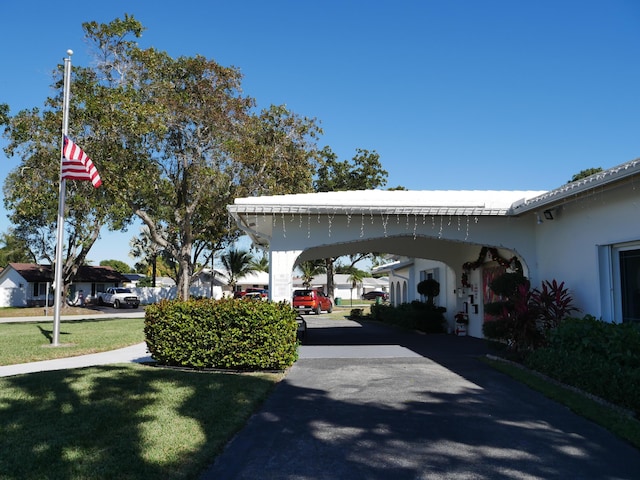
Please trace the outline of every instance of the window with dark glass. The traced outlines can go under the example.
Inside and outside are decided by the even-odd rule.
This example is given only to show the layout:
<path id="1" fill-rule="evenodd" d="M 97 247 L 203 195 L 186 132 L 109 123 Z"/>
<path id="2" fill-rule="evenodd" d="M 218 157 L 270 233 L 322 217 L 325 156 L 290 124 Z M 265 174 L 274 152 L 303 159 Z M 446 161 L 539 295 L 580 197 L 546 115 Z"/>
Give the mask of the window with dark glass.
<path id="1" fill-rule="evenodd" d="M 622 309 L 623 322 L 640 322 L 640 248 L 633 250 L 622 250 L 619 252 L 621 285 Z"/>

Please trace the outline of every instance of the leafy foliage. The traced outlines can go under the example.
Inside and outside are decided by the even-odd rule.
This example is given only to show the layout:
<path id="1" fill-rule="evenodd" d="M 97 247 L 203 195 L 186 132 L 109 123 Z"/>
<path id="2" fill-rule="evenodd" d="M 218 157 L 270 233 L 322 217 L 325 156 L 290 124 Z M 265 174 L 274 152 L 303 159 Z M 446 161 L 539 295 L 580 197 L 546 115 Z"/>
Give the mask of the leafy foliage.
<path id="1" fill-rule="evenodd" d="M 426 303 L 415 301 L 414 302 L 393 306 L 386 304 L 373 304 L 371 307 L 371 317 L 376 320 L 409 329 L 414 329 L 423 331 L 427 333 L 445 333 L 444 307 L 440 307 L 430 308 Z"/>
<path id="2" fill-rule="evenodd" d="M 596 168 L 591 168 L 583 170 L 573 175 L 571 179 L 568 183 L 574 182 L 582 179 L 602 171 L 602 167 L 594 167 Z"/>
<path id="3" fill-rule="evenodd" d="M 231 248 L 221 257 L 221 261 L 227 272 L 228 276 L 228 283 L 232 288 L 233 291 L 235 291 L 238 280 L 244 276 L 257 270 L 253 261 L 253 257 L 249 251 Z"/>
<path id="4" fill-rule="evenodd" d="M 427 305 L 431 306 L 431 307 L 435 306 L 434 302 L 434 298 L 440 294 L 440 283 L 432 278 L 420 281 L 417 285 L 417 290 L 419 294 L 427 297 Z"/>
<path id="5" fill-rule="evenodd" d="M 573 299 L 563 282 L 559 283 L 555 280 L 542 282 L 541 290 L 535 289 L 531 291 L 529 281 L 519 273 L 505 273 L 496 279 L 490 284 L 490 288 L 497 294 L 502 296 L 502 300 L 485 305 L 485 312 L 497 317 L 496 319 L 483 324 L 483 334 L 488 338 L 506 343 L 512 352 L 520 354 L 534 350 L 544 345 L 549 331 L 559 325 L 562 320 L 577 309 L 573 305 Z"/>
<path id="6" fill-rule="evenodd" d="M 131 267 L 124 262 L 115 259 L 113 260 L 104 260 L 100 262 L 100 266 L 110 266 L 115 270 L 120 273 L 131 273 Z"/>
<path id="7" fill-rule="evenodd" d="M 259 301 L 227 299 L 217 300 L 164 301 L 147 307 L 145 315 L 145 336 L 150 353 L 160 363 L 168 365 L 198 368 L 219 368 L 243 370 L 268 369 L 283 369 L 289 367 L 297 358 L 297 331 L 296 312 L 286 303 L 275 303 Z"/>
<path id="8" fill-rule="evenodd" d="M 379 154 L 362 149 L 357 149 L 357 154 L 350 160 L 338 161 L 337 156 L 329 147 L 325 147 L 320 153 L 321 161 L 314 184 L 314 191 L 321 192 L 340 191 L 373 189 L 386 185 L 388 172 L 382 168 Z"/>
<path id="9" fill-rule="evenodd" d="M 583 318 L 567 318 L 550 332 L 548 344 L 527 356 L 525 362 L 527 366 L 565 383 L 579 388 L 621 406 L 631 409 L 640 415 L 640 328 L 632 323 L 616 324 L 607 323 L 588 315 Z"/>
<path id="10" fill-rule="evenodd" d="M 76 268 L 82 264 L 103 227 L 122 231 L 137 216 L 148 229 L 149 237 L 170 263 L 175 265 L 179 296 L 186 299 L 192 276 L 218 251 L 234 241 L 240 233 L 237 227 L 229 223 L 226 208 L 238 196 L 291 193 L 311 190 L 317 159 L 315 140 L 321 131 L 314 120 L 296 115 L 282 106 L 272 106 L 259 113 L 254 112 L 256 101 L 241 94 L 241 72 L 201 56 L 172 58 L 165 52 L 140 48 L 136 42 L 145 28 L 133 16 L 127 15 L 106 24 L 91 22 L 83 24 L 86 39 L 95 52 L 92 68 L 74 67 L 70 111 L 70 136 L 94 159 L 104 184 L 96 190 L 85 182 L 69 182 L 64 281 L 68 283 Z M 36 248 L 38 258 L 52 259 L 55 246 L 59 166 L 50 158 L 59 158 L 60 129 L 62 113 L 62 82 L 59 70 L 54 87 L 57 97 L 46 100 L 46 110 L 25 110 L 10 118 L 6 107 L 0 104 L 0 120 L 6 124 L 7 156 L 19 155 L 23 162 L 5 181 L 5 207 L 12 212 L 11 221 L 19 227 L 18 234 Z"/>

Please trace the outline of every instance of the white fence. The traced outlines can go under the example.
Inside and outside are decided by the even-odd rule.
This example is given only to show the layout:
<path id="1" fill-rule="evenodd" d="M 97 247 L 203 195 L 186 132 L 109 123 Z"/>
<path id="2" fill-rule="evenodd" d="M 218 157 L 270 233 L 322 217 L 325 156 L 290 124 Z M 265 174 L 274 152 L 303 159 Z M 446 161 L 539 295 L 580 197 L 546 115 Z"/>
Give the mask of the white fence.
<path id="1" fill-rule="evenodd" d="M 177 298 L 177 289 L 176 285 L 171 287 L 142 287 L 130 288 L 138 297 L 143 305 L 156 303 L 162 300 L 169 300 Z M 190 295 L 196 297 L 214 298 L 217 299 L 222 298 L 223 295 L 222 288 L 218 286 L 205 286 L 201 287 L 190 287 Z"/>

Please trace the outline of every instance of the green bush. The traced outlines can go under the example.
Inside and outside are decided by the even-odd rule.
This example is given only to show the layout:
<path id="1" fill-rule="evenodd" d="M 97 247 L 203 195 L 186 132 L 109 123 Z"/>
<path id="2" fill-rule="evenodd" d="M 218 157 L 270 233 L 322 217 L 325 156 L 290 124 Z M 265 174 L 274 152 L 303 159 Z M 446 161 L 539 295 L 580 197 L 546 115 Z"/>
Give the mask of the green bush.
<path id="1" fill-rule="evenodd" d="M 373 319 L 386 323 L 399 326 L 403 328 L 420 330 L 429 333 L 443 333 L 445 330 L 445 325 L 444 312 L 447 310 L 443 307 L 430 307 L 425 303 L 416 301 L 409 304 L 402 304 L 396 307 L 389 305 L 376 304 L 371 306 L 371 315 Z"/>
<path id="2" fill-rule="evenodd" d="M 564 320 L 559 326 L 551 331 L 548 338 L 548 345 L 528 355 L 524 363 L 529 367 L 567 384 L 574 386 L 613 403 L 640 413 L 640 330 L 636 324 L 612 324 L 598 320 L 591 316 L 586 316 L 581 319 L 572 318 Z"/>
<path id="3" fill-rule="evenodd" d="M 147 307 L 145 314 L 145 337 L 151 356 L 161 364 L 197 368 L 219 368 L 245 370 L 266 369 L 281 369 L 291 366 L 297 358 L 297 330 L 296 313 L 288 304 L 232 299 L 206 300 L 166 301 Z"/>

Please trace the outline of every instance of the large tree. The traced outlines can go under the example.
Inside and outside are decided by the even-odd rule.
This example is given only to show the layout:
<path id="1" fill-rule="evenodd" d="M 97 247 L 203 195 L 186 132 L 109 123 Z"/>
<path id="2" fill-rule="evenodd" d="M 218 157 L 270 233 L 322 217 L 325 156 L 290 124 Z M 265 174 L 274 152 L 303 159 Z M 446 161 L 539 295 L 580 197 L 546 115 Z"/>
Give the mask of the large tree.
<path id="1" fill-rule="evenodd" d="M 67 248 L 66 263 L 81 264 L 103 226 L 116 229 L 125 228 L 135 214 L 149 230 L 150 239 L 177 264 L 178 295 L 187 298 L 192 275 L 216 252 L 224 248 L 238 236 L 238 231 L 228 220 L 226 206 L 239 196 L 307 191 L 311 189 L 311 172 L 315 171 L 316 154 L 315 139 L 320 132 L 314 120 L 297 116 L 283 107 L 272 106 L 256 114 L 254 100 L 241 94 L 241 74 L 238 69 L 223 66 L 202 56 L 173 58 L 164 52 L 138 47 L 137 40 L 145 29 L 130 15 L 107 24 L 83 23 L 88 43 L 93 47 L 95 67 L 74 69 L 71 109 L 72 136 L 93 158 L 103 179 L 103 186 L 95 192 L 84 182 L 73 186 L 67 215 L 69 235 L 78 251 Z M 9 153 L 21 153 L 23 163 L 5 184 L 8 209 L 15 211 L 11 220 L 19 225 L 32 240 L 45 240 L 50 247 L 55 216 L 52 200 L 57 179 L 57 163 L 51 161 L 59 147 L 60 100 L 48 100 L 51 110 L 42 114 L 36 109 L 18 114 L 11 127 Z"/>
<path id="2" fill-rule="evenodd" d="M 374 189 L 386 186 L 388 172 L 382 168 L 379 154 L 363 149 L 357 149 L 356 154 L 351 160 L 339 161 L 337 156 L 329 147 L 325 147 L 320 153 L 320 166 L 314 182 L 314 189 L 318 192 Z M 333 298 L 335 289 L 333 280 L 336 258 L 331 257 L 325 259 L 325 265 L 327 276 L 327 295 Z M 351 262 L 353 266 L 357 262 Z"/>

